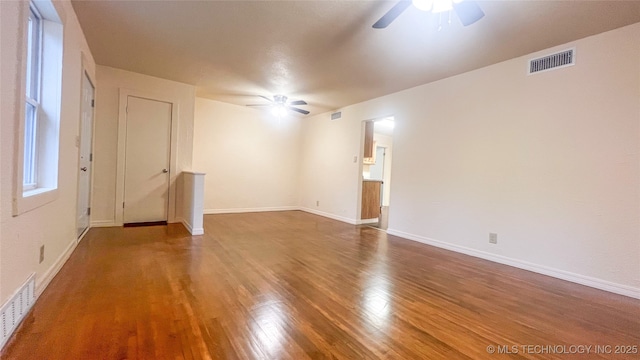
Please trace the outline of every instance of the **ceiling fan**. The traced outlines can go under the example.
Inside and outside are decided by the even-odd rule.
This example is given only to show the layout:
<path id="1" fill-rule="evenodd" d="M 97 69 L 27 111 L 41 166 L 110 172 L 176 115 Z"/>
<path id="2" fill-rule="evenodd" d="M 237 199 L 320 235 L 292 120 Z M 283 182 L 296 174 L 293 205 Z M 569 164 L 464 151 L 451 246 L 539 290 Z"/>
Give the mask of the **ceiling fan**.
<path id="1" fill-rule="evenodd" d="M 385 28 L 390 24 L 411 5 L 423 11 L 430 11 L 434 13 L 439 13 L 453 10 L 457 15 L 463 25 L 467 26 L 472 24 L 484 17 L 484 13 L 476 2 L 472 0 L 402 0 L 397 3 L 373 25 L 373 28 L 380 29 Z"/>
<path id="2" fill-rule="evenodd" d="M 272 111 L 276 116 L 285 116 L 288 110 L 294 111 L 305 115 L 309 114 L 309 111 L 294 107 L 291 105 L 307 105 L 307 102 L 300 100 L 288 101 L 287 96 L 283 95 L 274 95 L 272 99 L 265 96 L 259 95 L 260 97 L 265 99 L 271 103 L 265 104 L 251 104 L 245 105 L 251 107 L 256 107 L 269 106 L 273 108 Z"/>

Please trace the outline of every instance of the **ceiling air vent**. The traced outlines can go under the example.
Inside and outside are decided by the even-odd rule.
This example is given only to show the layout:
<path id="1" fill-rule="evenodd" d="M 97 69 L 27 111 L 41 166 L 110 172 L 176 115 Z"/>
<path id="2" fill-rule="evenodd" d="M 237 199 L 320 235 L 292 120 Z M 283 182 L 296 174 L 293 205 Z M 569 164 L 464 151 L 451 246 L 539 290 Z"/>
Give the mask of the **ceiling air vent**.
<path id="1" fill-rule="evenodd" d="M 331 114 L 331 120 L 336 120 L 341 118 L 341 112 L 335 112 Z"/>
<path id="2" fill-rule="evenodd" d="M 575 64 L 575 49 L 570 49 L 564 51 L 543 57 L 530 60 L 529 63 L 528 73 L 531 74 L 550 70 L 563 67 L 571 66 Z"/>

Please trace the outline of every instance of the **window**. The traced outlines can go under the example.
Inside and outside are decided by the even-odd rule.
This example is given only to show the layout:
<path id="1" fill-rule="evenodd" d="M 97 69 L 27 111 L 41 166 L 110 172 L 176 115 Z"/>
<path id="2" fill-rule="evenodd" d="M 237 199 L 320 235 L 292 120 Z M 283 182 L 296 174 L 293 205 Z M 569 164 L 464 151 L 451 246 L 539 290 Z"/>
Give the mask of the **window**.
<path id="1" fill-rule="evenodd" d="M 15 174 L 14 199 L 13 215 L 16 216 L 55 200 L 58 196 L 58 168 L 61 101 L 61 95 L 63 56 L 63 25 L 53 3 L 47 0 L 39 0 L 24 3 L 25 9 L 23 40 L 23 57 L 24 115 L 19 128 L 19 150 L 16 161 L 19 167 Z"/>
<path id="2" fill-rule="evenodd" d="M 41 51 L 42 21 L 41 17 L 33 5 L 31 5 L 28 21 L 27 36 L 26 93 L 24 143 L 23 176 L 23 191 L 31 190 L 37 188 L 37 156 L 38 114 L 40 106 L 39 100 L 40 92 L 40 72 L 41 66 L 40 61 L 42 57 Z"/>

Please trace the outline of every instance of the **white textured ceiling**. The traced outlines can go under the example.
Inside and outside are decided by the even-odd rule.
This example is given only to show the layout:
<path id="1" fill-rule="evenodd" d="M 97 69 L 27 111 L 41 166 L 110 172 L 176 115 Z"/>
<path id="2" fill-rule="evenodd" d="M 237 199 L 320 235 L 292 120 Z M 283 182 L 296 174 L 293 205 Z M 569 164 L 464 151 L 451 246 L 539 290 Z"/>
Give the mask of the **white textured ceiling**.
<path id="1" fill-rule="evenodd" d="M 305 108 L 315 113 L 334 109 L 454 75 L 640 21 L 640 1 L 479 1 L 486 16 L 476 23 L 464 28 L 454 15 L 449 26 L 444 15 L 442 30 L 438 31 L 439 17 L 410 7 L 386 29 L 374 29 L 370 26 L 396 3 L 384 1 L 123 1 L 84 0 L 72 1 L 96 62 L 100 64 L 195 85 L 199 96 L 242 105 L 265 101 L 255 96 L 283 93 L 294 99 L 305 99 L 309 104 Z"/>

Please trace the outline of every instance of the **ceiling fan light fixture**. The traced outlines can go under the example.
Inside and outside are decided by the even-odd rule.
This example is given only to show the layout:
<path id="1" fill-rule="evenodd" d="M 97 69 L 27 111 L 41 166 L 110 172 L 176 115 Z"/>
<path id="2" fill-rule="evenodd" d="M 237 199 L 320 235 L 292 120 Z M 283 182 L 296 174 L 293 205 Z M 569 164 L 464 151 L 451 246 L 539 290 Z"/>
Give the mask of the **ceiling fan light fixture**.
<path id="1" fill-rule="evenodd" d="M 274 95 L 274 102 L 277 104 L 286 104 L 287 100 L 287 96 L 283 95 Z"/>
<path id="2" fill-rule="evenodd" d="M 432 13 L 439 13 L 443 12 L 450 11 L 453 9 L 453 1 L 451 0 L 434 0 Z"/>
<path id="3" fill-rule="evenodd" d="M 278 104 L 272 108 L 272 113 L 274 116 L 281 117 L 285 116 L 287 114 L 287 110 L 284 104 L 280 103 Z"/>
<path id="4" fill-rule="evenodd" d="M 272 115 L 279 117 L 283 117 L 287 115 L 289 111 L 296 112 L 305 115 L 309 115 L 310 111 L 298 108 L 297 105 L 309 105 L 306 101 L 300 99 L 291 101 L 289 101 L 287 96 L 278 94 L 271 97 L 260 95 L 256 95 L 268 101 L 268 103 L 252 104 L 248 104 L 245 106 L 254 107 L 270 107 Z"/>
<path id="5" fill-rule="evenodd" d="M 467 26 L 472 24 L 484 17 L 484 13 L 476 1 L 472 0 L 400 0 L 376 22 L 371 26 L 376 29 L 383 29 L 388 26 L 409 7 L 413 5 L 416 8 L 420 10 L 440 14 L 440 20 L 443 12 L 448 12 L 449 24 L 451 20 L 451 12 L 454 12 L 460 20 L 463 26 Z"/>
<path id="6" fill-rule="evenodd" d="M 464 0 L 412 0 L 412 4 L 418 9 L 422 11 L 435 13 L 439 13 L 453 10 L 453 3 L 459 3 Z"/>
<path id="7" fill-rule="evenodd" d="M 412 4 L 418 9 L 422 11 L 431 11 L 432 8 L 434 3 L 434 0 L 412 0 Z"/>

